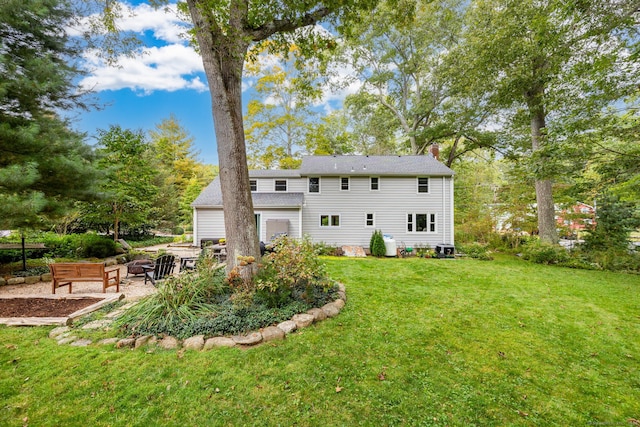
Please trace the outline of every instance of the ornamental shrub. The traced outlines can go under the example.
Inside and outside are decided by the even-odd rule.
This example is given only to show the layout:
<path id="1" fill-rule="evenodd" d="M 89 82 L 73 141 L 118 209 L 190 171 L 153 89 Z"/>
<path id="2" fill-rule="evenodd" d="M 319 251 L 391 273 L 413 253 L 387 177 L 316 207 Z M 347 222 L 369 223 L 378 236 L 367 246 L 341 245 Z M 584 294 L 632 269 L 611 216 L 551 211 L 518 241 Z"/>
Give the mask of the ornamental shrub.
<path id="1" fill-rule="evenodd" d="M 293 239 L 285 235 L 279 237 L 273 242 L 271 252 L 263 257 L 262 264 L 255 281 L 259 296 L 271 306 L 278 306 L 292 298 L 296 300 L 303 300 L 310 303 L 314 298 L 315 293 L 318 289 L 323 293 L 327 293 L 333 286 L 326 273 L 324 265 L 318 256 L 318 252 L 308 236 L 300 240 Z"/>
<path id="2" fill-rule="evenodd" d="M 493 257 L 489 253 L 486 246 L 479 243 L 469 243 L 471 244 L 456 245 L 456 250 L 460 253 L 464 254 L 472 258 L 482 260 L 493 260 Z"/>
<path id="3" fill-rule="evenodd" d="M 522 254 L 523 258 L 539 264 L 562 264 L 568 261 L 570 257 L 566 249 L 558 245 L 554 245 L 544 242 L 538 241 L 536 242 L 527 244 L 523 249 Z"/>
<path id="4" fill-rule="evenodd" d="M 370 251 L 372 255 L 377 257 L 381 257 L 385 256 L 386 252 L 386 247 L 384 241 L 383 235 L 381 230 L 376 230 L 372 235 L 370 242 Z"/>

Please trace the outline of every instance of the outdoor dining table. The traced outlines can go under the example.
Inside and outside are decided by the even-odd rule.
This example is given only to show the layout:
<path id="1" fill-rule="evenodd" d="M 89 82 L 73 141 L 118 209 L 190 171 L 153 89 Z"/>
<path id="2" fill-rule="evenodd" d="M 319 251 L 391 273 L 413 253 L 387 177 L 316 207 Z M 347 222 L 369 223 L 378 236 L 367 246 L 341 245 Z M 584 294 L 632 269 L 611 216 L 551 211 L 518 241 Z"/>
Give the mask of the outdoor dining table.
<path id="1" fill-rule="evenodd" d="M 215 245 L 207 246 L 207 249 L 211 249 L 213 256 L 217 258 L 218 262 L 222 262 L 222 261 L 226 260 L 226 245 L 214 244 Z"/>

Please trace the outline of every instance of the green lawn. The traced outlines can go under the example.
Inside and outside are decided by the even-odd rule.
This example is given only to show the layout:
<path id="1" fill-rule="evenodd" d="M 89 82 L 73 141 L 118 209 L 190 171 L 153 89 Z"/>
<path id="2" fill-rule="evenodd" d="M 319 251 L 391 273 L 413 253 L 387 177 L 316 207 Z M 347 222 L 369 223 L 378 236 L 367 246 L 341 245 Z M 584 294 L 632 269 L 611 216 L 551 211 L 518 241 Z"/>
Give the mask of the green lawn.
<path id="1" fill-rule="evenodd" d="M 328 259 L 329 272 L 347 286 L 348 304 L 339 316 L 289 336 L 285 341 L 246 350 L 230 349 L 186 353 L 59 346 L 46 337 L 50 328 L 0 328 L 0 425 L 14 426 L 105 425 L 250 425 L 345 425 L 499 425 L 631 425 L 640 413 L 640 276 L 539 266 L 500 256 L 496 261 L 402 259 Z"/>

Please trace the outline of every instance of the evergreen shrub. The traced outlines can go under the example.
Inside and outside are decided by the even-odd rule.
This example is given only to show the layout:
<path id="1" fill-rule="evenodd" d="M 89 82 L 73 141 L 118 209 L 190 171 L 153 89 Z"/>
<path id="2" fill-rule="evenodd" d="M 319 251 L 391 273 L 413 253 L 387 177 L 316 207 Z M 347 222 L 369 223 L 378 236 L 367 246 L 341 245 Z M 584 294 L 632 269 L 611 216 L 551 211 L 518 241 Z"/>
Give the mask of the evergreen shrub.
<path id="1" fill-rule="evenodd" d="M 376 230 L 372 235 L 370 241 L 370 249 L 371 255 L 377 257 L 381 257 L 385 256 L 386 252 L 386 247 L 384 241 L 383 235 L 381 230 Z"/>

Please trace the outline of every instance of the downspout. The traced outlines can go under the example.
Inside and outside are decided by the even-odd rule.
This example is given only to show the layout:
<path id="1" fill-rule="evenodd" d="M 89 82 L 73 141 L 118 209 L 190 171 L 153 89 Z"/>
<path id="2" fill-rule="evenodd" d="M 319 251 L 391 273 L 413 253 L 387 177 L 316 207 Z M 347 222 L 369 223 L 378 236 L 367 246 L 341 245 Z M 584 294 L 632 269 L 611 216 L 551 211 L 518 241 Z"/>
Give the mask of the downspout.
<path id="1" fill-rule="evenodd" d="M 442 220 L 443 224 L 442 231 L 442 243 L 447 243 L 446 234 L 446 197 L 445 193 L 446 187 L 445 180 L 445 176 L 443 176 L 442 179 Z"/>
<path id="2" fill-rule="evenodd" d="M 451 240 L 450 240 L 452 245 L 455 245 L 454 238 L 455 235 L 454 230 L 454 178 L 452 175 L 450 178 L 450 215 L 451 227 L 450 225 Z"/>
<path id="3" fill-rule="evenodd" d="M 299 238 L 302 239 L 303 235 L 303 226 L 302 221 L 303 217 L 303 213 L 302 211 L 305 203 L 303 200 L 303 203 L 301 207 L 299 209 Z"/>

